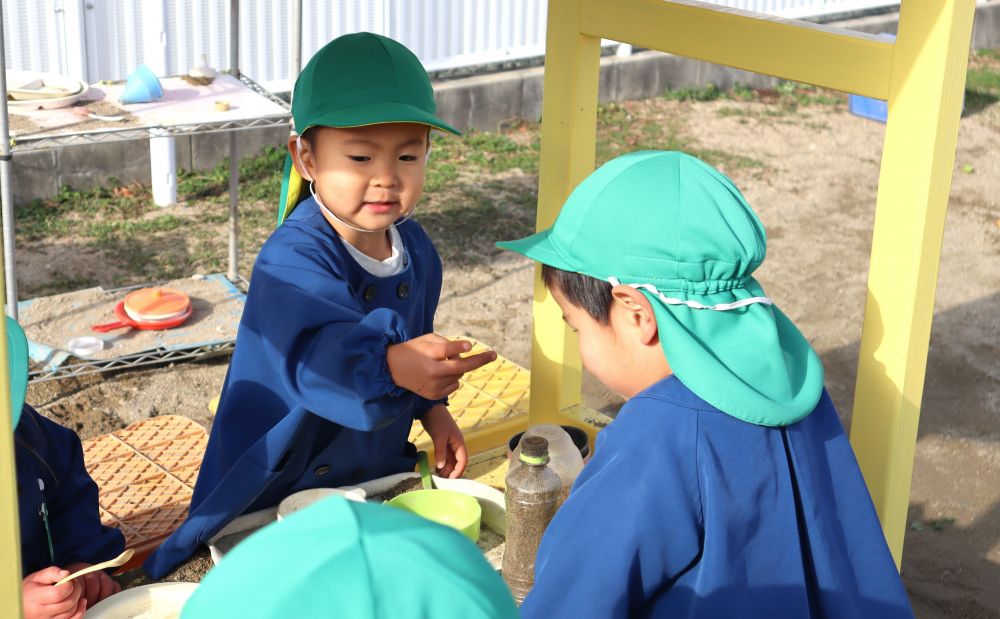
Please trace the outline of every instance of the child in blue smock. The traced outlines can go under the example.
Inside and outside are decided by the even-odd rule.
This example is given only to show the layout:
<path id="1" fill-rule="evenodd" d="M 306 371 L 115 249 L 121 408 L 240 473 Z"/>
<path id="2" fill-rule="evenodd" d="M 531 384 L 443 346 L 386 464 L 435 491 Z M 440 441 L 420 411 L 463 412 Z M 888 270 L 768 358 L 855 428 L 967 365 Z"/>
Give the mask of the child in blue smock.
<path id="1" fill-rule="evenodd" d="M 82 617 L 86 608 L 119 591 L 121 587 L 104 571 L 94 572 L 59 586 L 52 585 L 78 569 L 114 558 L 124 549 L 125 541 L 120 531 L 102 525 L 98 505 L 98 488 L 86 471 L 80 439 L 73 431 L 45 418 L 24 402 L 28 382 L 27 341 L 18 323 L 7 316 L 6 325 L 10 382 L 11 410 L 13 417 L 19 523 L 21 542 L 22 602 L 25 619 L 61 619 Z"/>
<path id="2" fill-rule="evenodd" d="M 468 462 L 462 435 L 446 407 L 445 397 L 458 387 L 461 375 L 495 359 L 493 352 L 462 358 L 470 343 L 449 341 L 432 332 L 442 279 L 441 260 L 422 226 L 409 219 L 422 192 L 431 128 L 458 133 L 437 117 L 429 77 L 415 56 L 401 44 L 375 34 L 361 33 L 339 37 L 318 51 L 296 80 L 291 111 L 298 134 L 289 140 L 290 161 L 279 214 L 280 225 L 263 246 L 255 264 L 234 351 L 186 521 L 144 565 L 154 579 L 164 576 L 237 515 L 273 506 L 294 492 L 311 488 L 344 486 L 414 469 L 416 452 L 408 437 L 413 421 L 418 418 L 434 443 L 439 474 L 457 478 Z"/>
<path id="3" fill-rule="evenodd" d="M 776 617 L 879 618 L 912 617 L 912 612 L 865 485 L 831 399 L 824 388 L 822 363 L 803 336 L 751 276 L 765 258 L 765 229 L 732 181 L 705 163 L 677 152 L 635 152 L 608 162 L 582 182 L 570 196 L 552 228 L 522 240 L 499 244 L 543 263 L 543 278 L 569 326 L 578 334 L 582 362 L 599 380 L 628 399 L 613 422 L 598 435 L 596 450 L 542 539 L 535 568 L 535 586 L 520 609 L 525 618 L 629 617 L 768 618 Z"/>

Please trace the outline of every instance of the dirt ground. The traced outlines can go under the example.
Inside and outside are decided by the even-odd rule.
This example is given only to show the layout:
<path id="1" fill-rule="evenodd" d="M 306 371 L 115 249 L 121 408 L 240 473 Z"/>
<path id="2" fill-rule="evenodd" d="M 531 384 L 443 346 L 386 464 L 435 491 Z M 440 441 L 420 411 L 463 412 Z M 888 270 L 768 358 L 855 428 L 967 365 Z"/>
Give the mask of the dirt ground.
<path id="1" fill-rule="evenodd" d="M 912 488 L 908 528 L 903 558 L 903 577 L 919 618 L 1000 618 L 1000 397 L 1000 104 L 994 103 L 963 117 L 945 235 Z M 807 335 L 826 363 L 828 388 L 848 424 L 851 410 L 884 125 L 850 115 L 842 106 L 807 106 L 789 114 L 772 114 L 764 103 L 723 100 L 701 103 L 662 100 L 625 105 L 625 113 L 661 113 L 703 147 L 748 157 L 722 166 L 740 186 L 765 223 L 769 237 L 768 257 L 758 275 L 766 290 Z M 226 359 L 34 384 L 27 399 L 47 415 L 89 437 L 159 414 L 180 414 L 209 425 L 208 401 L 218 393 L 226 371 Z M 521 365 L 530 365 L 531 264 L 514 256 L 497 253 L 479 264 L 447 263 L 437 327 L 441 333 L 476 337 Z M 589 379 L 584 392 L 590 405 L 613 413 L 621 401 Z M 525 183 L 536 183 L 534 173 L 512 172 Z"/>

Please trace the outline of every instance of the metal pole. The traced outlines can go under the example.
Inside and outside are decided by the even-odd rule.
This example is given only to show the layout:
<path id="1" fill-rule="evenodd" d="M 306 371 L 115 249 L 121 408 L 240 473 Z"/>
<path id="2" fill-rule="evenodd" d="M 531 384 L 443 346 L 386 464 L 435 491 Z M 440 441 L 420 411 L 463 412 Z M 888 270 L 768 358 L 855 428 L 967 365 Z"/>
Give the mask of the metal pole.
<path id="1" fill-rule="evenodd" d="M 3 26 L 2 14 L 0 14 L 0 70 L 0 98 L 4 102 L 0 108 L 0 202 L 2 202 L 2 222 L 6 313 L 16 320 L 18 316 L 17 303 L 17 289 L 14 252 L 15 246 L 15 233 L 11 179 L 11 152 L 7 98 Z"/>
<path id="2" fill-rule="evenodd" d="M 291 27 L 291 62 L 289 80 L 289 87 L 290 91 L 294 89 L 294 84 L 301 70 L 302 64 L 302 0 L 292 0 Z"/>
<path id="3" fill-rule="evenodd" d="M 150 131 L 150 159 L 152 188 L 154 203 L 159 206 L 168 206 L 177 203 L 176 147 L 175 140 L 167 130 L 155 129 Z M 168 39 L 166 35 L 168 19 L 168 8 L 166 0 L 160 0 L 158 6 L 152 3 L 146 3 L 147 10 L 143 11 L 144 35 L 144 62 L 151 67 L 156 75 L 162 77 L 168 75 Z"/>
<path id="4" fill-rule="evenodd" d="M 229 155 L 230 159 L 229 180 L 229 192 L 230 196 L 229 215 L 229 261 L 227 277 L 233 282 L 238 280 L 238 245 L 239 237 L 238 214 L 238 198 L 239 164 L 236 131 L 230 131 L 229 136 Z"/>
<path id="5" fill-rule="evenodd" d="M 238 200 L 239 164 L 236 131 L 230 131 L 229 136 L 229 155 L 230 159 L 229 180 L 230 205 L 229 212 L 229 262 L 227 275 L 231 282 L 236 282 L 238 278 L 238 247 L 239 237 L 238 214 Z M 239 0 L 230 0 L 230 72 L 233 76 L 238 78 L 240 74 L 239 67 Z"/>

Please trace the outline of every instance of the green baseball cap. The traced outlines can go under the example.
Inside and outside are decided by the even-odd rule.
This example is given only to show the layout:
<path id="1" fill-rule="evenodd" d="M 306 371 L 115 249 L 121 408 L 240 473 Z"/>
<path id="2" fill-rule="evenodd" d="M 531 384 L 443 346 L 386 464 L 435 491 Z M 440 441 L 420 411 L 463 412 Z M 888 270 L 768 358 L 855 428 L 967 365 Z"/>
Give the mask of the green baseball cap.
<path id="1" fill-rule="evenodd" d="M 752 274 L 765 258 L 766 236 L 763 225 L 730 179 L 702 161 L 680 152 L 642 151 L 614 158 L 587 177 L 570 195 L 552 227 L 524 239 L 496 244 L 553 267 L 640 289 L 653 306 L 664 352 L 676 376 L 699 397 L 726 413 L 747 422 L 767 426 L 786 426 L 806 417 L 816 406 L 823 390 L 823 368 L 818 356 L 797 328 L 766 295 Z"/>
<path id="2" fill-rule="evenodd" d="M 313 126 L 324 126 L 346 128 L 387 123 L 416 123 L 459 135 L 459 131 L 436 116 L 436 107 L 432 86 L 426 71 L 416 56 L 403 45 L 387 37 L 367 32 L 359 32 L 338 37 L 317 51 L 302 70 L 295 83 L 292 100 L 292 113 L 295 129 L 300 135 Z M 302 181 L 287 157 L 279 210 L 279 223 L 292 211 L 297 200 Z"/>
<path id="3" fill-rule="evenodd" d="M 207 574 L 183 608 L 181 619 L 237 618 L 252 619 L 293 617 L 371 619 L 417 619 L 427 617 L 461 617 L 465 619 L 512 619 L 518 616 L 512 596 L 500 577 L 487 563 L 478 547 L 457 531 L 387 505 L 354 502 L 335 495 L 264 528 L 241 543 Z"/>
<path id="4" fill-rule="evenodd" d="M 16 429 L 19 422 L 27 391 L 29 369 L 28 364 L 28 346 L 26 337 L 18 322 L 6 315 L 7 363 L 8 361 L 9 392 L 12 420 L 12 427 Z"/>

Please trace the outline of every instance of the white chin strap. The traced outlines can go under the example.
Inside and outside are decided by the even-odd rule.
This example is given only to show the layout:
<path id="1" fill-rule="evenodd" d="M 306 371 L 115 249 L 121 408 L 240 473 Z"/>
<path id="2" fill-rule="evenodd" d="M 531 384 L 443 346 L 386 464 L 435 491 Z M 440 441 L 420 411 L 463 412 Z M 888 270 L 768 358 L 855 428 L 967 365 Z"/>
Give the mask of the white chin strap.
<path id="1" fill-rule="evenodd" d="M 768 297 L 753 297 L 730 303 L 719 304 L 708 306 L 694 301 L 675 298 L 666 296 L 662 293 L 654 286 L 650 284 L 626 284 L 634 288 L 648 291 L 656 296 L 659 300 L 668 305 L 683 305 L 692 309 L 703 309 L 715 311 L 728 311 L 754 304 L 773 305 L 772 299 Z M 623 285 L 616 277 L 609 277 L 608 280 L 613 286 Z"/>
<path id="2" fill-rule="evenodd" d="M 363 228 L 345 220 L 333 213 L 324 203 L 314 189 L 314 182 L 312 178 L 304 174 L 304 178 L 309 182 L 309 189 L 310 193 L 324 214 L 345 226 L 353 230 L 366 233 L 373 233 L 386 231 L 402 223 L 411 218 L 413 211 L 415 207 L 388 226 L 374 229 Z M 296 156 L 298 159 L 300 168 L 304 172 L 306 168 L 302 163 L 299 154 L 301 151 L 301 135 L 296 135 Z M 426 157 L 429 157 L 429 149 Z"/>

